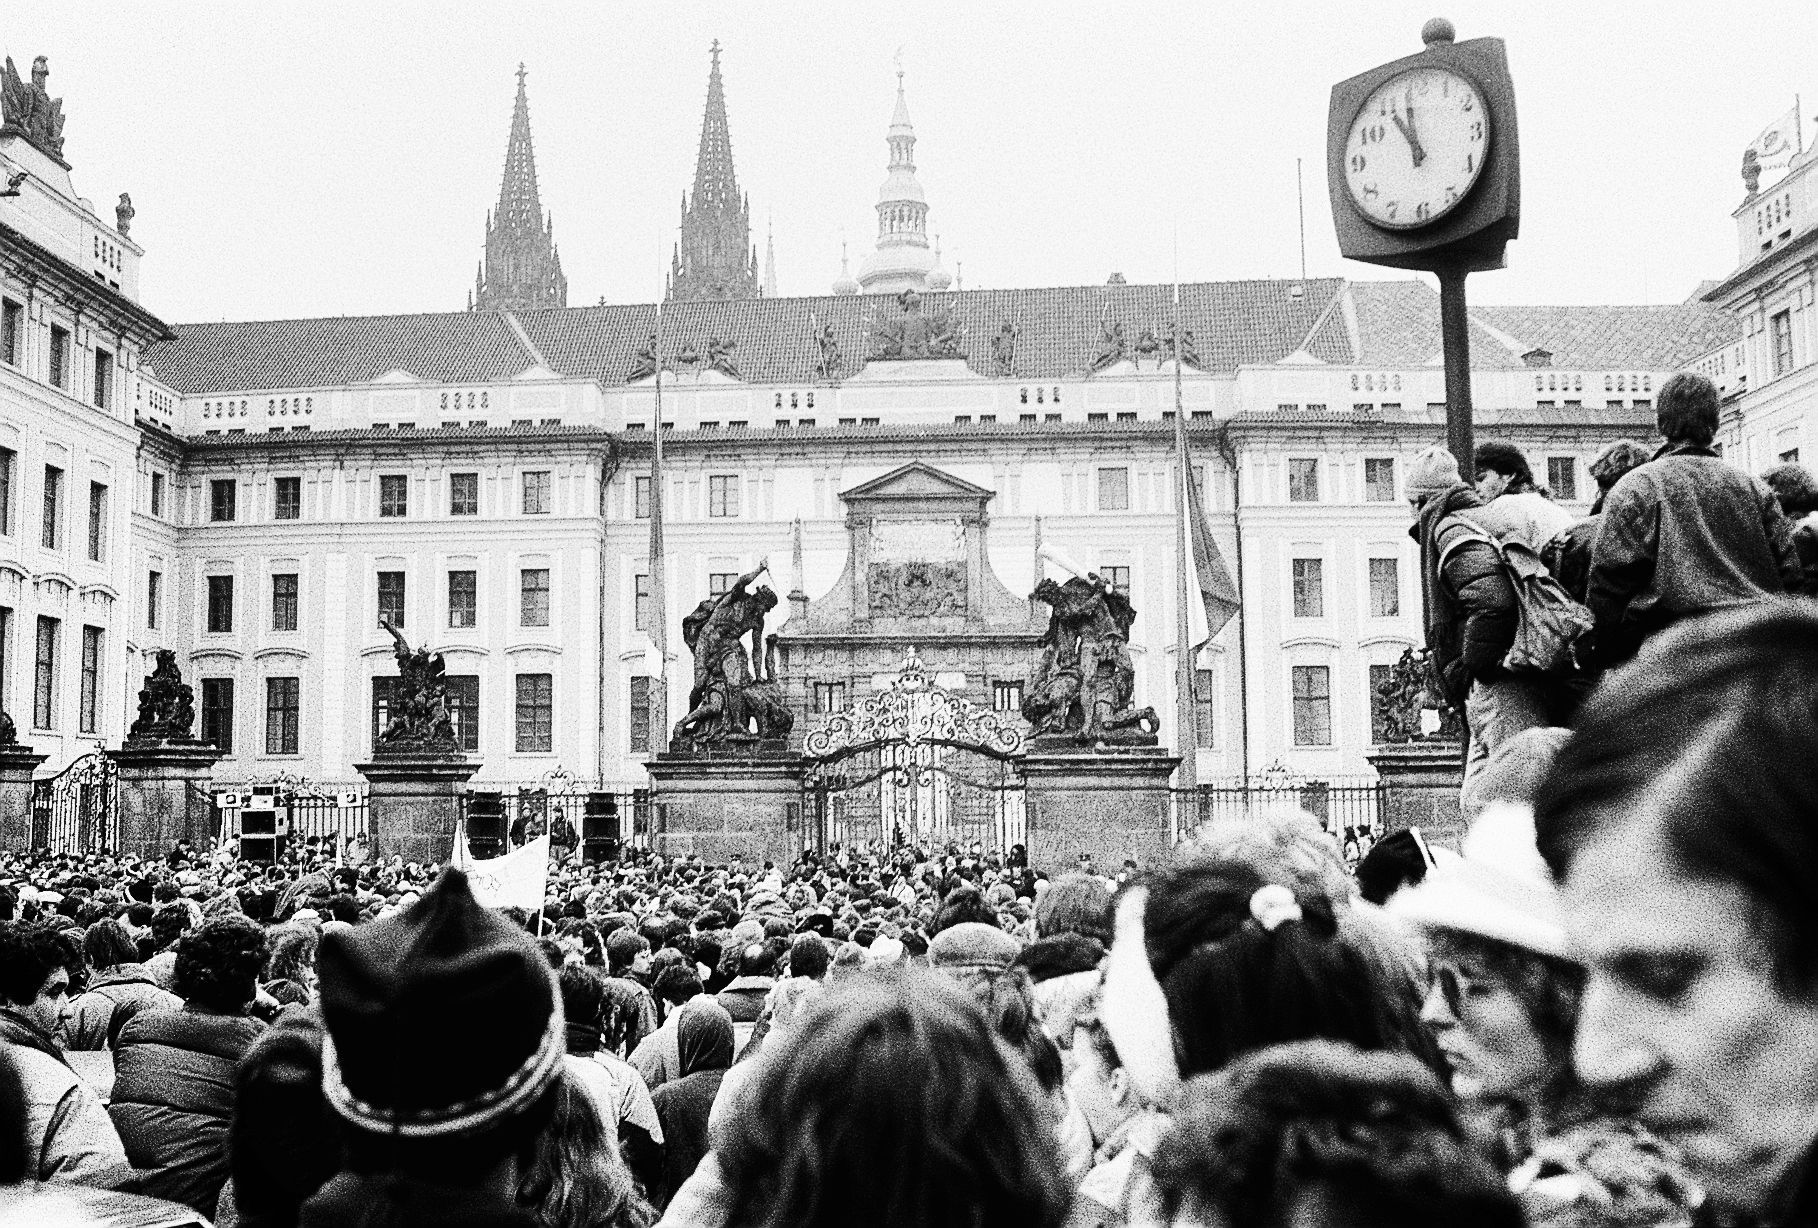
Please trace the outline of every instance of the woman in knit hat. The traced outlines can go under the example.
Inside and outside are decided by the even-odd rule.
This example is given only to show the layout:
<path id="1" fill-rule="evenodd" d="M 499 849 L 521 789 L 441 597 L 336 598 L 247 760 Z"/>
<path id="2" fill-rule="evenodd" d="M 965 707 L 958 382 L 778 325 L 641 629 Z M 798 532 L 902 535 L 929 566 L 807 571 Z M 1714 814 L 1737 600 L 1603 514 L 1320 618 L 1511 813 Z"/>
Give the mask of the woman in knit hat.
<path id="1" fill-rule="evenodd" d="M 1392 899 L 1389 911 L 1419 926 L 1429 938 L 1432 984 L 1422 1013 L 1447 1060 L 1454 1091 L 1475 1115 L 1488 1154 L 1503 1170 L 1534 1223 L 1566 1225 L 1688 1224 L 1699 1198 L 1677 1161 L 1635 1125 L 1595 1102 L 1574 1074 L 1570 1056 L 1584 975 L 1568 955 L 1559 893 L 1536 847 L 1532 813 L 1527 806 L 1498 801 L 1483 811 L 1463 843 L 1463 858 L 1438 865 L 1422 882 Z"/>

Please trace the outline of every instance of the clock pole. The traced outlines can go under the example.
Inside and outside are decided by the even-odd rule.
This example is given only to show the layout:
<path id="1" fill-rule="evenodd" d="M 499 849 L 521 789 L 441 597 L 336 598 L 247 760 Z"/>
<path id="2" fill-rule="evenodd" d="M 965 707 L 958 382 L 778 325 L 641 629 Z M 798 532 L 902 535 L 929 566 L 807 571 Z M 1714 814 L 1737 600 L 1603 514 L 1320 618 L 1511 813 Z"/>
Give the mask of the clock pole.
<path id="1" fill-rule="evenodd" d="M 1448 446 L 1468 481 L 1473 475 L 1474 440 L 1468 317 L 1465 287 L 1467 272 L 1461 265 L 1453 264 L 1436 269 L 1440 290 L 1440 310 L 1446 398 L 1447 438 Z"/>

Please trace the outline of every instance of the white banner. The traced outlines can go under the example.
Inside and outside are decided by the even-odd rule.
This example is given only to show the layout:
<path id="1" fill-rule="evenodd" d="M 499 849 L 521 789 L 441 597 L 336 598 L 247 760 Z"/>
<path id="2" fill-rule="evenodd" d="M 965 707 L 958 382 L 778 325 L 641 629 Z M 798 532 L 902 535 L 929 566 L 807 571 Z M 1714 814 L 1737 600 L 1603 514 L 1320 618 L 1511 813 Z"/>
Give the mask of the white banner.
<path id="1" fill-rule="evenodd" d="M 1800 109 L 1796 106 L 1763 131 L 1749 147 L 1762 167 L 1774 167 L 1788 163 L 1800 145 Z"/>
<path id="2" fill-rule="evenodd" d="M 464 871 L 476 900 L 484 906 L 498 908 L 519 906 L 537 913 L 543 906 L 546 888 L 550 839 L 544 835 L 503 856 L 484 860 L 474 860 L 469 854 L 464 826 L 459 826 L 449 864 Z"/>

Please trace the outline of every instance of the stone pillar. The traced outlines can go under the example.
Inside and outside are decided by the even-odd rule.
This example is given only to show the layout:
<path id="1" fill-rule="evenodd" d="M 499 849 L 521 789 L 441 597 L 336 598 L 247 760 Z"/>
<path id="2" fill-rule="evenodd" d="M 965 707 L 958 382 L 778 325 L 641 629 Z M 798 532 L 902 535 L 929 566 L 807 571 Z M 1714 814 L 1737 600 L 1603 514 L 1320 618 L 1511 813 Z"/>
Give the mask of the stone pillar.
<path id="1" fill-rule="evenodd" d="M 752 862 L 772 861 L 781 867 L 794 862 L 813 835 L 805 829 L 802 787 L 805 758 L 793 753 L 727 750 L 711 751 L 669 751 L 654 756 L 648 766 L 653 782 L 652 845 L 666 856 L 699 855 L 710 862 L 724 861 L 737 854 Z"/>
<path id="2" fill-rule="evenodd" d="M 354 766 L 369 782 L 369 816 L 375 857 L 402 856 L 406 862 L 446 862 L 450 859 L 458 815 L 459 797 L 467 781 L 478 771 L 481 762 L 461 756 L 400 754 L 381 757 Z"/>
<path id="3" fill-rule="evenodd" d="M 1368 756 L 1383 784 L 1382 824 L 1385 832 L 1408 827 L 1419 827 L 1427 843 L 1458 850 L 1465 828 L 1460 799 L 1463 776 L 1462 749 L 1456 742 L 1418 742 L 1377 746 Z"/>
<path id="4" fill-rule="evenodd" d="M 178 840 L 187 840 L 198 850 L 207 848 L 215 833 L 212 828 L 213 809 L 208 787 L 214 765 L 222 753 L 206 743 L 165 742 L 146 745 L 130 745 L 108 752 L 118 771 L 118 827 L 121 852 L 145 858 L 162 857 Z"/>
<path id="5" fill-rule="evenodd" d="M 1157 746 L 1094 750 L 1031 750 L 1022 762 L 1026 786 L 1027 844 L 1031 864 L 1054 873 L 1072 866 L 1080 853 L 1090 853 L 1101 872 L 1112 873 L 1129 857 L 1147 869 L 1165 857 L 1174 842 L 1170 781 L 1181 757 Z"/>
<path id="6" fill-rule="evenodd" d="M 46 756 L 34 752 L 30 746 L 14 743 L 0 747 L 0 851 L 23 854 L 30 851 L 32 832 L 32 807 L 34 771 Z"/>

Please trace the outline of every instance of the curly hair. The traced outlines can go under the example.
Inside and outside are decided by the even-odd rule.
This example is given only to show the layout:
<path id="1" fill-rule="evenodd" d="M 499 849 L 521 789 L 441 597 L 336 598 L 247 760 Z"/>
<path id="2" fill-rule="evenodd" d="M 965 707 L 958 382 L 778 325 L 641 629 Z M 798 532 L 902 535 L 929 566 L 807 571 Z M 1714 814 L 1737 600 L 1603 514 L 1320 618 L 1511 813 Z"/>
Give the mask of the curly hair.
<path id="1" fill-rule="evenodd" d="M 1319 1212 L 1344 1207 L 1343 1223 L 1361 1228 L 1443 1228 L 1464 1223 L 1492 1228 L 1516 1228 L 1527 1221 L 1498 1174 L 1470 1149 L 1450 1098 L 1432 1072 L 1404 1054 L 1368 1053 L 1324 1040 L 1285 1045 L 1240 1059 L 1221 1075 L 1200 1075 L 1186 1085 L 1176 1103 L 1172 1124 L 1157 1146 L 1151 1171 L 1170 1219 L 1190 1210 L 1196 1219 L 1236 1224 L 1285 1224 L 1296 1208 L 1312 1210 L 1318 1222 L 1332 1222 Z"/>
<path id="2" fill-rule="evenodd" d="M 123 925 L 114 919 L 99 920 L 90 925 L 83 937 L 83 955 L 88 965 L 97 971 L 123 964 L 135 963 L 138 959 L 138 949 Z"/>
<path id="3" fill-rule="evenodd" d="M 40 924 L 11 921 L 0 923 L 0 1001 L 20 1005 L 31 1004 L 54 972 L 66 964 L 66 950 L 55 934 Z"/>
<path id="4" fill-rule="evenodd" d="M 310 925 L 298 923 L 282 925 L 269 931 L 270 953 L 262 976 L 266 981 L 291 980 L 307 986 L 315 981 L 316 961 L 320 940 L 320 932 Z"/>
<path id="5" fill-rule="evenodd" d="M 546 1228 L 566 1228 L 570 1225 L 610 1225 L 614 1228 L 647 1228 L 656 1218 L 654 1210 L 643 1199 L 613 1137 L 609 1135 L 592 1098 L 573 1073 L 564 1068 L 556 1080 L 552 1117 L 538 1136 L 530 1162 L 523 1167 L 517 1194 L 518 1206 L 531 1210 Z"/>
<path id="6" fill-rule="evenodd" d="M 215 918 L 182 938 L 177 948 L 173 986 L 181 998 L 223 1013 L 237 1013 L 253 1000 L 268 953 L 268 942 L 263 928 L 241 914 Z"/>
<path id="7" fill-rule="evenodd" d="M 940 903 L 928 932 L 930 937 L 950 927 L 966 922 L 980 922 L 998 929 L 999 923 L 996 911 L 985 902 L 983 894 L 977 887 L 970 884 L 960 884 L 949 891 Z"/>
<path id="8" fill-rule="evenodd" d="M 152 916 L 149 927 L 152 941 L 155 947 L 160 950 L 166 949 L 175 943 L 194 926 L 188 905 L 174 900 L 160 906 Z"/>
<path id="9" fill-rule="evenodd" d="M 953 1223 L 1014 1224 L 1050 1228 L 1064 1220 L 1070 1194 L 1055 1151 L 1053 1111 L 1024 1064 L 995 1036 L 983 1012 L 963 989 L 940 975 L 905 966 L 846 977 L 820 995 L 791 1029 L 786 1060 L 765 1060 L 754 1070 L 742 1111 L 722 1123 L 713 1140 L 727 1187 L 728 1223 L 736 1228 L 827 1228 L 861 1222 L 883 1228 Z"/>

